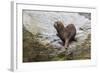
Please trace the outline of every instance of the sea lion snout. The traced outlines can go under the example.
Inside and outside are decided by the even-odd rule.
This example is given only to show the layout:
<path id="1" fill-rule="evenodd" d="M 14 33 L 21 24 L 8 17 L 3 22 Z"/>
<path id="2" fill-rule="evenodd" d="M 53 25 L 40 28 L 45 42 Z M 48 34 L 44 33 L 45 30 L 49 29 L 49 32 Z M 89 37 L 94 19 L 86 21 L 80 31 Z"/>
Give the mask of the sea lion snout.
<path id="1" fill-rule="evenodd" d="M 54 25 L 55 29 L 57 26 L 57 22 L 55 22 Z"/>

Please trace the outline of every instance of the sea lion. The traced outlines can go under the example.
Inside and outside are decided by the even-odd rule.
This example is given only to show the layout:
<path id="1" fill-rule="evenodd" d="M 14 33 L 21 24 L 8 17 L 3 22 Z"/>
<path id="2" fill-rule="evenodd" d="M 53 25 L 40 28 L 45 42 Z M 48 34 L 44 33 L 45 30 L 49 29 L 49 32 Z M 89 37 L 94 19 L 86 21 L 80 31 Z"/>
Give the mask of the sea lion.
<path id="1" fill-rule="evenodd" d="M 61 39 L 64 44 L 64 47 L 67 48 L 68 48 L 70 42 L 75 41 L 76 29 L 74 25 L 75 24 L 68 24 L 65 28 L 62 22 L 60 21 L 56 21 L 54 24 L 54 26 L 57 32 L 57 36 Z"/>

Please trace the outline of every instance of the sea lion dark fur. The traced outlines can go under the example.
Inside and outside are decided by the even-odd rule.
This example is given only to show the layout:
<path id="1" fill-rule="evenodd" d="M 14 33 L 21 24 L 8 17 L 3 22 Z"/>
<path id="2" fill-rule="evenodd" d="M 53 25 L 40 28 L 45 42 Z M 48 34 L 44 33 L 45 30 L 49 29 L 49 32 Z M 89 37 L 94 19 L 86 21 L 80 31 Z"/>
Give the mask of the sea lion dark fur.
<path id="1" fill-rule="evenodd" d="M 58 21 L 54 23 L 54 26 L 57 32 L 57 36 L 61 39 L 64 44 L 64 47 L 67 48 L 68 48 L 70 42 L 74 41 L 75 39 L 76 32 L 76 28 L 75 28 L 74 24 L 68 24 L 65 28 L 62 22 L 60 21 Z"/>

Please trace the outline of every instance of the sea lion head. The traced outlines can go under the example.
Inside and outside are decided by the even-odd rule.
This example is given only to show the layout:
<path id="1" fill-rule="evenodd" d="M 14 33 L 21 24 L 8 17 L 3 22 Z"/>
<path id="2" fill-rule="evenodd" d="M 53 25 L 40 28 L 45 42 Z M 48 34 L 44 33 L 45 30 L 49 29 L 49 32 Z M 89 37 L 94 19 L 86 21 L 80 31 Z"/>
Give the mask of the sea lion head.
<path id="1" fill-rule="evenodd" d="M 54 27 L 55 27 L 57 31 L 64 29 L 64 26 L 62 22 L 61 21 L 57 21 L 54 23 Z"/>

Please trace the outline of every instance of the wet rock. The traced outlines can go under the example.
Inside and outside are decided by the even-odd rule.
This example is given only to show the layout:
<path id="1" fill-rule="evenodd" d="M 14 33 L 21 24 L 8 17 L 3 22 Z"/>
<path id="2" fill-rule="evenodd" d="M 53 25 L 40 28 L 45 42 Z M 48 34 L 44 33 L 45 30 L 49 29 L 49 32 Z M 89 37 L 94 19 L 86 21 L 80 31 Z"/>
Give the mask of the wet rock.
<path id="1" fill-rule="evenodd" d="M 91 20 L 91 13 L 79 13 L 79 14 L 84 16 L 90 20 Z"/>

